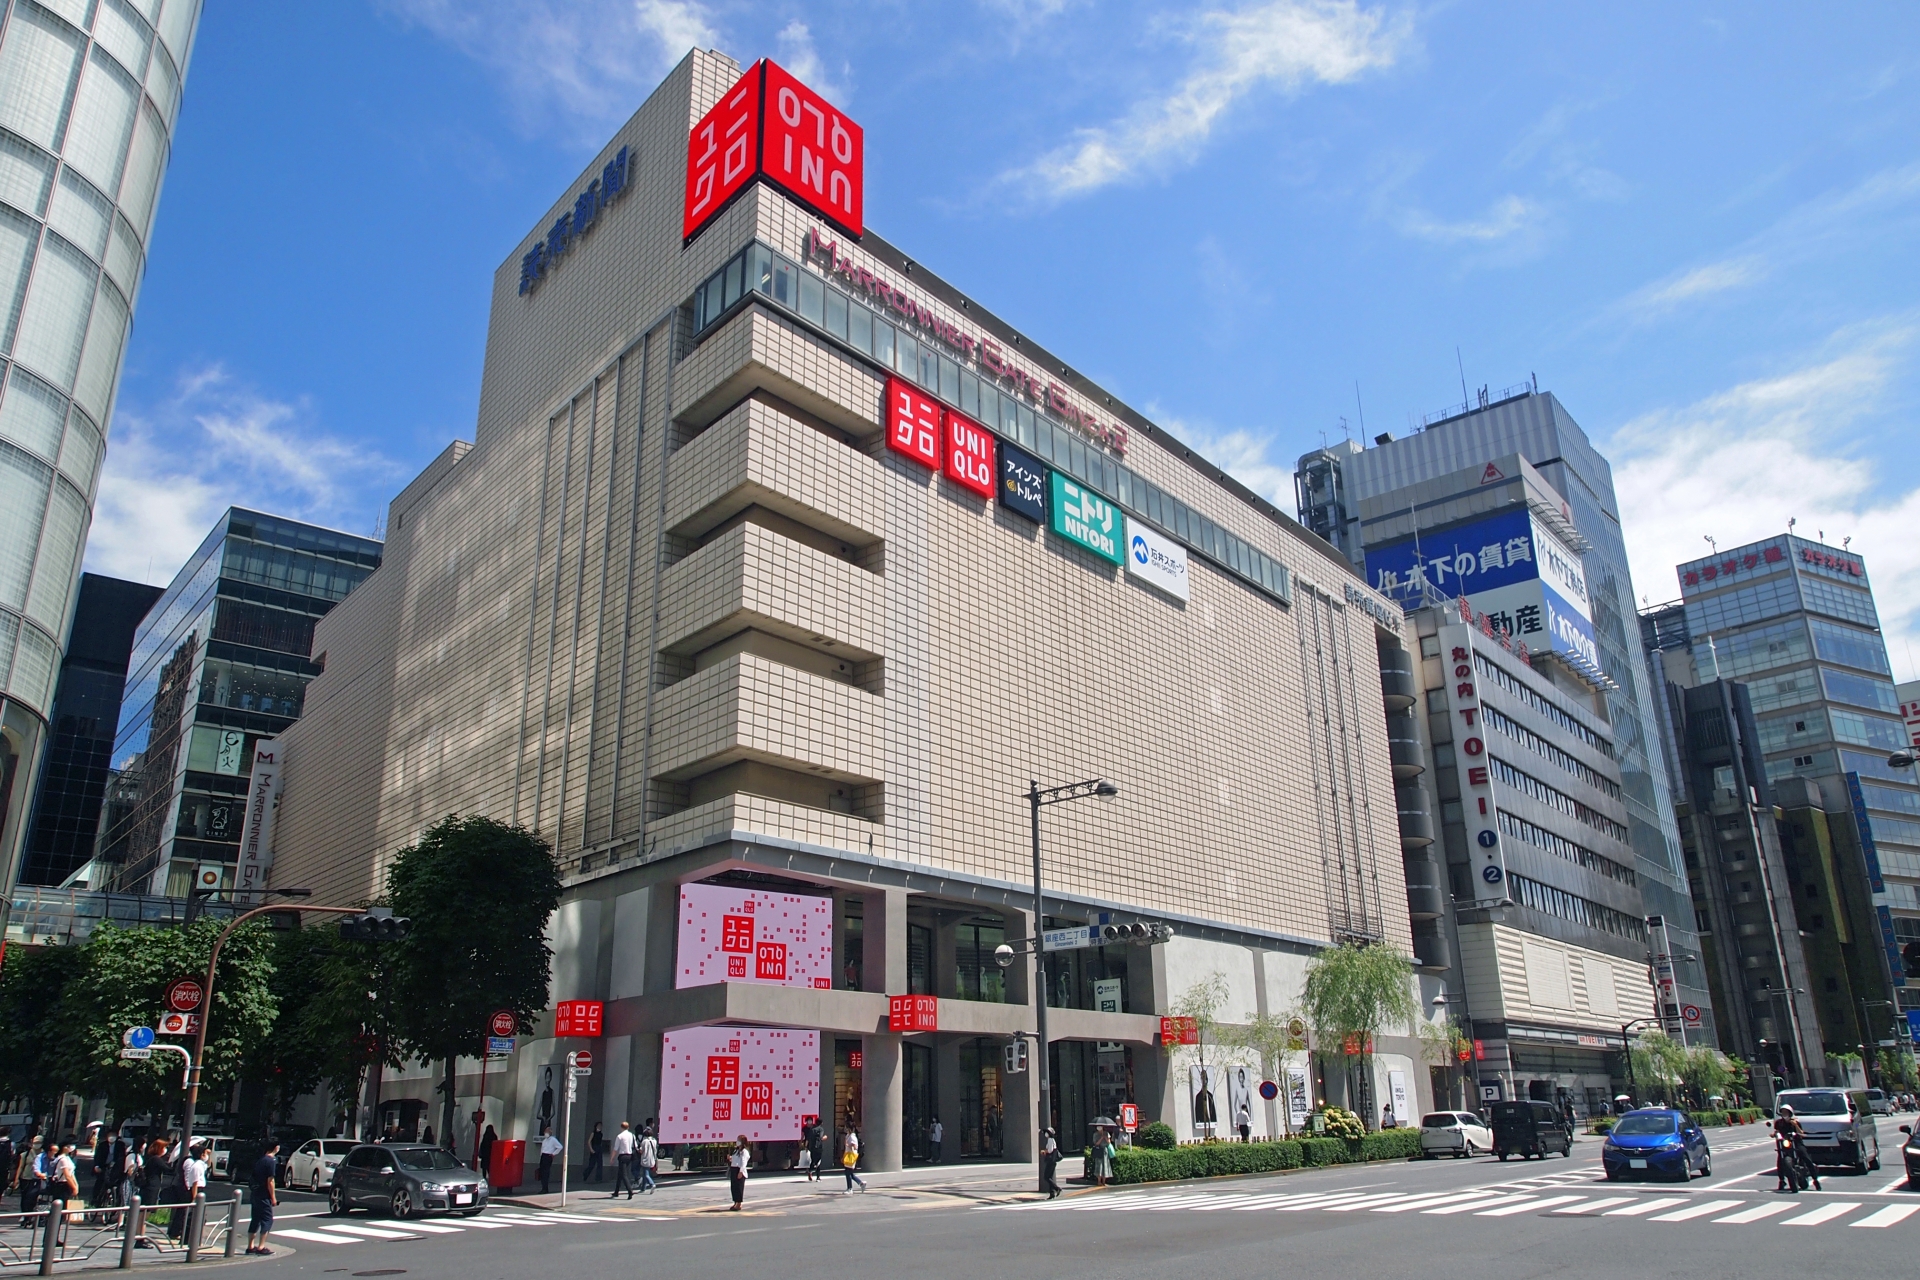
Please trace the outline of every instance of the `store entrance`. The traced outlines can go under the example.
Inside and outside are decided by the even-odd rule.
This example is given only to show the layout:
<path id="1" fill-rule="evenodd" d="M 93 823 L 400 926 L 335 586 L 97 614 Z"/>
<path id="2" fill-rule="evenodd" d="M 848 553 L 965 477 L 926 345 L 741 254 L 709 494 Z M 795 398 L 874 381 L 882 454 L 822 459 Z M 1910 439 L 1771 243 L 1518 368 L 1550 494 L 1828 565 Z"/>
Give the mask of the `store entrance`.
<path id="1" fill-rule="evenodd" d="M 926 1162 L 933 1157 L 929 1134 L 934 1111 L 935 1086 L 933 1049 L 927 1045 L 909 1042 L 902 1045 L 903 1158 L 909 1162 Z"/>
<path id="2" fill-rule="evenodd" d="M 981 1038 L 965 1041 L 959 1046 L 960 1152 L 962 1157 L 999 1158 L 1003 1156 L 1004 1108 L 1002 1094 L 1002 1040 Z"/>

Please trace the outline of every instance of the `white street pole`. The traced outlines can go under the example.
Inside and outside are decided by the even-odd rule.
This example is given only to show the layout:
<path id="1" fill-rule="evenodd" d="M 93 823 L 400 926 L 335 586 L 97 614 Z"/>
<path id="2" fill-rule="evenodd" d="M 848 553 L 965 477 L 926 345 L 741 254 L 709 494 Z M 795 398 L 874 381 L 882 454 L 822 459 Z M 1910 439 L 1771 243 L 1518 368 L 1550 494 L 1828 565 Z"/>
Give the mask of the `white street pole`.
<path id="1" fill-rule="evenodd" d="M 574 1054 L 568 1053 L 567 1058 L 567 1080 L 564 1098 L 561 1134 L 562 1151 L 560 1155 L 562 1167 L 562 1186 L 560 1207 L 564 1209 L 567 1201 L 568 1185 L 568 1146 L 571 1135 L 570 1120 L 571 1108 L 577 1089 L 577 1078 L 573 1073 Z"/>

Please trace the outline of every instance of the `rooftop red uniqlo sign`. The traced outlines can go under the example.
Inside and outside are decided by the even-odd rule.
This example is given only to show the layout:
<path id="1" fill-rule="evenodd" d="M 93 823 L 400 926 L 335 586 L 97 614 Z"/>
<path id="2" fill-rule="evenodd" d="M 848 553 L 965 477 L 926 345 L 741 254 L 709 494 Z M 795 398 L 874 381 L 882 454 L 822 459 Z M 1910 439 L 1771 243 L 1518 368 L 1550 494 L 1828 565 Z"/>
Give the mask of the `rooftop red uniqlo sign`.
<path id="1" fill-rule="evenodd" d="M 938 997 L 927 995 L 889 995 L 888 1029 L 891 1034 L 938 1031 Z"/>
<path id="2" fill-rule="evenodd" d="M 555 1037 L 597 1037 L 602 1034 L 603 1002 L 591 1000 L 560 1001 L 556 1007 L 553 1030 Z"/>
<path id="3" fill-rule="evenodd" d="M 916 387 L 898 377 L 890 377 L 887 384 L 887 443 L 890 448 L 929 468 L 939 468 L 941 464 L 941 407 Z"/>
<path id="4" fill-rule="evenodd" d="M 683 223 L 683 239 L 690 241 L 753 180 L 762 177 L 839 228 L 857 237 L 863 231 L 864 131 L 824 99 L 769 59 L 752 65 L 690 132 Z"/>

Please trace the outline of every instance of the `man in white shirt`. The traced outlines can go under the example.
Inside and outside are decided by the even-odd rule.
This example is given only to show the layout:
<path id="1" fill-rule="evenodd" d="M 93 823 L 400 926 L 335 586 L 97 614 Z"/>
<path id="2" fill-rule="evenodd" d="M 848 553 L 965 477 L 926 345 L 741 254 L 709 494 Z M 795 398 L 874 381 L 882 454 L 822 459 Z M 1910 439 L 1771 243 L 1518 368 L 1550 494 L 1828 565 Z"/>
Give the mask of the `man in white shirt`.
<path id="1" fill-rule="evenodd" d="M 629 1177 L 637 1143 L 629 1122 L 623 1120 L 613 1142 L 613 1151 L 617 1170 L 616 1185 L 609 1198 L 617 1198 L 624 1187 L 629 1199 L 633 1198 L 634 1189 Z"/>
<path id="2" fill-rule="evenodd" d="M 934 1117 L 931 1122 L 928 1133 L 930 1146 L 929 1159 L 936 1164 L 944 1160 L 944 1127 L 938 1118 Z"/>
<path id="3" fill-rule="evenodd" d="M 550 1194 L 550 1182 L 554 1159 L 563 1153 L 565 1147 L 549 1127 L 543 1126 L 538 1167 L 538 1175 L 542 1189 L 542 1194 Z"/>

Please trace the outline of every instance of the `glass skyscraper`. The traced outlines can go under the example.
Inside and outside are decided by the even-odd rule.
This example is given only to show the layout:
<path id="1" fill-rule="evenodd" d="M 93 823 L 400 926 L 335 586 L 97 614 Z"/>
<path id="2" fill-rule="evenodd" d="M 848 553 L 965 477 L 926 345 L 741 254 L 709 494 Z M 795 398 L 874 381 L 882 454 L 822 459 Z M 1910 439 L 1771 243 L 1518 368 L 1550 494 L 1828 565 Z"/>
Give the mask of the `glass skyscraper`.
<path id="1" fill-rule="evenodd" d="M 1303 496 L 1302 521 L 1360 565 L 1377 531 L 1467 498 L 1492 460 L 1516 452 L 1535 468 L 1565 503 L 1565 516 L 1588 546 L 1582 556 L 1601 671 L 1616 685 L 1604 695 L 1608 721 L 1615 737 L 1630 838 L 1646 913 L 1664 918 L 1675 966 L 1674 1003 L 1709 1011 L 1711 1000 L 1701 959 L 1664 758 L 1657 742 L 1652 696 L 1610 466 L 1554 394 L 1524 384 L 1434 417 L 1422 430 L 1398 441 L 1383 433 L 1369 449 L 1338 445 L 1302 457 L 1295 478 Z M 1467 490 L 1443 492 L 1433 481 L 1474 468 Z M 1379 514 L 1362 518 L 1363 505 Z"/>
<path id="2" fill-rule="evenodd" d="M 12 884 L 25 838 L 29 788 L 44 746 L 54 689 L 70 622 L 113 401 L 202 0 L 0 0 L 0 870 Z"/>

